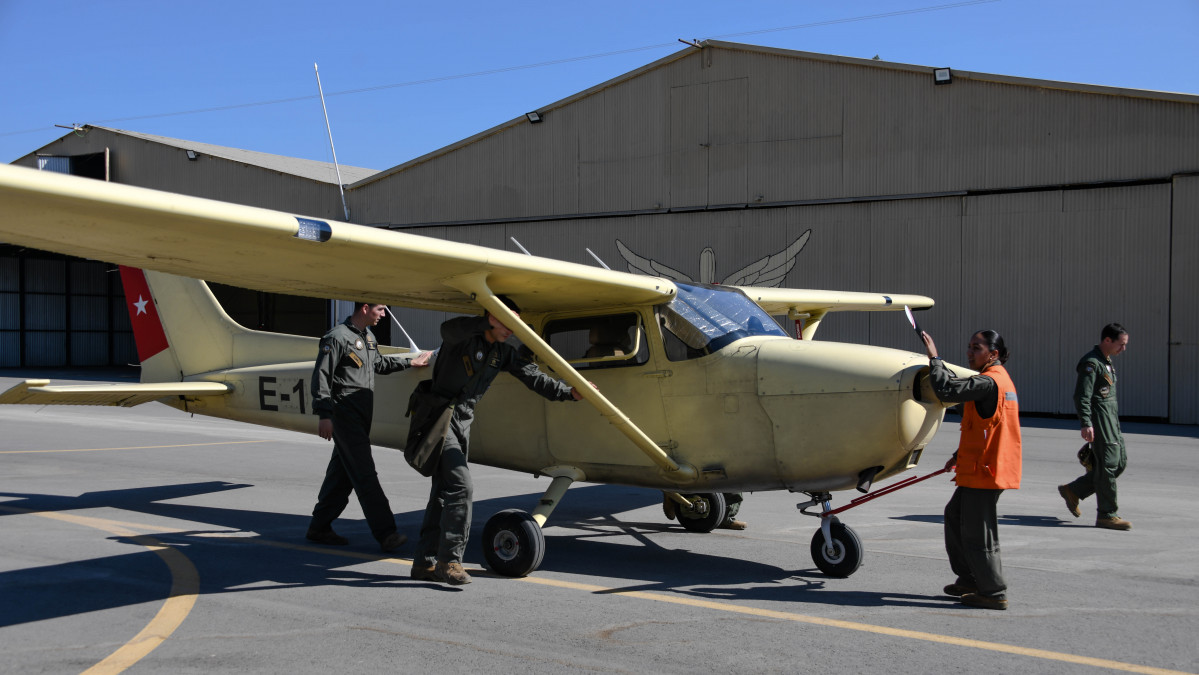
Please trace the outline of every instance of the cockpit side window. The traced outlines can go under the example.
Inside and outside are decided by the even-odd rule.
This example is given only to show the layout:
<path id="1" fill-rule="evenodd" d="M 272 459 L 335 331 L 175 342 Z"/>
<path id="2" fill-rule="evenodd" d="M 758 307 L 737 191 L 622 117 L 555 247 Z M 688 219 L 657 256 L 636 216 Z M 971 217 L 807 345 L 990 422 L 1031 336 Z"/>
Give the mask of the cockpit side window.
<path id="1" fill-rule="evenodd" d="M 645 347 L 644 330 L 637 314 L 623 314 L 553 320 L 546 324 L 544 336 L 550 346 L 578 370 L 642 365 L 648 360 L 648 351 Z"/>

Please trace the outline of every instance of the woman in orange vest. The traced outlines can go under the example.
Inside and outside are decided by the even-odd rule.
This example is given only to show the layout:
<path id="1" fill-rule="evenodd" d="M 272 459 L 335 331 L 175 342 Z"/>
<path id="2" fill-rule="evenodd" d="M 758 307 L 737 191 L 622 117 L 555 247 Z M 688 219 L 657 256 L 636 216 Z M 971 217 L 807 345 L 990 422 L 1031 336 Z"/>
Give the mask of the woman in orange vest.
<path id="1" fill-rule="evenodd" d="M 997 522 L 997 500 L 1004 489 L 1019 489 L 1021 474 L 1021 437 L 1017 391 L 1004 366 L 1008 358 L 1008 351 L 1001 336 L 993 330 L 983 330 L 972 335 L 967 348 L 967 365 L 981 374 L 971 377 L 959 377 L 944 365 L 928 332 L 921 333 L 930 361 L 930 381 L 937 396 L 942 402 L 963 403 L 959 448 L 945 465 L 947 469 L 956 466 L 955 481 L 958 486 L 945 509 L 944 520 L 946 547 L 952 570 L 957 576 L 956 581 L 943 589 L 946 594 L 960 597 L 963 604 L 997 610 L 1007 609 L 1006 584 L 1003 578 Z"/>

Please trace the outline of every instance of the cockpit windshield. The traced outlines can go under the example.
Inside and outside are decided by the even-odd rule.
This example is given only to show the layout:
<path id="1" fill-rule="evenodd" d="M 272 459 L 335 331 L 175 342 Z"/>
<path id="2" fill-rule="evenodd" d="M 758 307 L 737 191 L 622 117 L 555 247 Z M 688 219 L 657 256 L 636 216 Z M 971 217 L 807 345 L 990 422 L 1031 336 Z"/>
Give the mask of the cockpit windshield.
<path id="1" fill-rule="evenodd" d="M 716 351 L 733 341 L 752 336 L 768 336 L 789 337 L 769 315 L 739 290 L 725 287 L 677 283 L 678 294 L 670 303 L 659 306 L 658 313 L 668 344 L 668 354 L 674 360 L 692 358 Z M 672 336 L 685 345 L 687 354 L 676 358 L 671 354 L 670 344 Z"/>

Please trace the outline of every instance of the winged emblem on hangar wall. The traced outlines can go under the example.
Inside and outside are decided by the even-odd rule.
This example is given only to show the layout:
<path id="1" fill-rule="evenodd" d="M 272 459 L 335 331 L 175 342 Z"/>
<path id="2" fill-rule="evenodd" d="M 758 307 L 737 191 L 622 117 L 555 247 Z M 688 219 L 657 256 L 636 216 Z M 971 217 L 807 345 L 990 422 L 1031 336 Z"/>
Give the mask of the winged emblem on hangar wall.
<path id="1" fill-rule="evenodd" d="M 715 251 L 710 247 L 705 247 L 700 254 L 699 279 L 694 279 L 680 271 L 636 253 L 618 239 L 615 243 L 630 272 L 669 279 L 676 282 L 714 284 L 738 286 L 778 287 L 794 266 L 798 255 L 807 243 L 811 232 L 810 228 L 784 249 L 776 253 L 764 257 L 732 273 L 719 282 L 716 278 Z"/>

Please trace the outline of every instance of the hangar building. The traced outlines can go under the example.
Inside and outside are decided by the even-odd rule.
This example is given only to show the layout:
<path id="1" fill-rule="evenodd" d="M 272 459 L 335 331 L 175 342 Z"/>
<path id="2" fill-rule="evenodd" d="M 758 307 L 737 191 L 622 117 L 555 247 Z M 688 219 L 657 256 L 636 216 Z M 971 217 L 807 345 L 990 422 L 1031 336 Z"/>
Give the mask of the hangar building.
<path id="1" fill-rule="evenodd" d="M 1131 331 L 1131 348 L 1119 360 L 1122 413 L 1129 416 L 1199 423 L 1199 272 L 1186 262 L 1199 254 L 1199 96 L 1046 81 L 707 41 L 397 167 L 361 177 L 347 189 L 352 221 L 511 250 L 517 241 L 537 255 L 595 265 L 587 247 L 615 269 L 653 269 L 668 276 L 718 282 L 734 280 L 762 266 L 780 269 L 778 286 L 930 295 L 938 304 L 920 318 L 950 360 L 964 361 L 964 343 L 972 331 L 989 326 L 1003 333 L 1014 354 L 1008 365 L 1021 391 L 1023 411 L 1070 414 L 1074 362 L 1096 342 L 1102 324 L 1118 320 Z M 201 165 L 183 160 L 176 160 L 115 173 L 114 180 L 335 219 L 341 214 L 335 185 L 265 165 L 195 181 L 186 174 Z M 816 337 L 919 350 L 905 320 L 892 313 L 829 315 Z M 96 154 L 100 137 L 71 135 L 17 162 L 32 165 L 40 154 Z M 440 317 L 415 318 L 409 331 L 425 344 Z M 151 161 L 128 149 L 132 166 Z"/>

